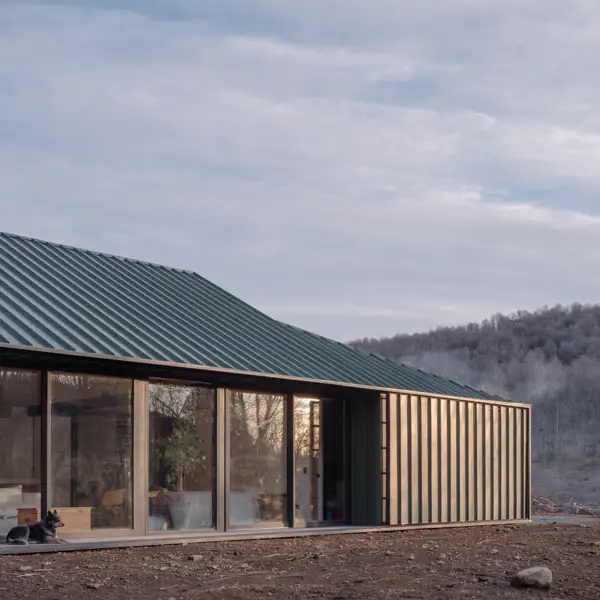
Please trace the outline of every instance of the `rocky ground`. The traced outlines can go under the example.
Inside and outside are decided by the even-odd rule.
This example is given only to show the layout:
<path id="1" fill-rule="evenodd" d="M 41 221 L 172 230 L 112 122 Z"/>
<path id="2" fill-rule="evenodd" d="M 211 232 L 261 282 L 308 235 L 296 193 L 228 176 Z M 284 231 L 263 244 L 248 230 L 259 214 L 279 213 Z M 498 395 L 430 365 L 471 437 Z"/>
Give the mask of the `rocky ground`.
<path id="1" fill-rule="evenodd" d="M 393 598 L 412 599 L 455 599 L 530 598 L 547 596 L 548 592 L 510 587 L 511 579 L 519 570 L 534 566 L 549 566 L 553 574 L 551 598 L 600 598 L 600 527 L 596 525 L 556 525 L 552 524 L 435 530 L 245 542 L 197 544 L 130 549 L 15 556 L 0 556 L 0 598 L 29 598 L 38 600 L 81 599 L 175 600 L 196 598 L 213 599 L 315 598 L 336 600 Z"/>

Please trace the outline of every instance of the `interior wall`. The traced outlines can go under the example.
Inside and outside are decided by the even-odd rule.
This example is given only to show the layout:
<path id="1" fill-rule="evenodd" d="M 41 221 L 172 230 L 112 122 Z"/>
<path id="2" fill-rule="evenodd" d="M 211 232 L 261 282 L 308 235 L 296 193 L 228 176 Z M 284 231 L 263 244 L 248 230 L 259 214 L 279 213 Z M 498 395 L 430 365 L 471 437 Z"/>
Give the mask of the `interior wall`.
<path id="1" fill-rule="evenodd" d="M 386 438 L 382 458 L 386 491 L 387 522 L 392 525 L 518 520 L 529 519 L 531 502 L 530 479 L 530 408 L 522 405 L 498 404 L 389 393 L 384 404 L 386 414 L 381 429 Z"/>

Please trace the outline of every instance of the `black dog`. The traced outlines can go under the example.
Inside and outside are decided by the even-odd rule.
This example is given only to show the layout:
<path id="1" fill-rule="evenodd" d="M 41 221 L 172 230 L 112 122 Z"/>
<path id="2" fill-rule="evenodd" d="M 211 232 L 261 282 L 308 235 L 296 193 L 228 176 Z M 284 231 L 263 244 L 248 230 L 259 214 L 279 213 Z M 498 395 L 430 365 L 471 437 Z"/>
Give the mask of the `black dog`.
<path id="1" fill-rule="evenodd" d="M 57 537 L 57 528 L 65 526 L 55 509 L 53 512 L 49 511 L 46 517 L 34 524 L 13 527 L 6 536 L 6 544 L 28 545 L 30 542 L 39 543 L 62 543 Z"/>

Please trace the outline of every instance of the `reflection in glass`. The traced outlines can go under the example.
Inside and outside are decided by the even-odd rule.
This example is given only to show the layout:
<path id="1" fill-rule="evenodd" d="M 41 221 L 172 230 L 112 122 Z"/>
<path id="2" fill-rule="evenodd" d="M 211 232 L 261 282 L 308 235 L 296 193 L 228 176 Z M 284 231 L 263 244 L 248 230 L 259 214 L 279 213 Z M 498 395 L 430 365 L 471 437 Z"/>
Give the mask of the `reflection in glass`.
<path id="1" fill-rule="evenodd" d="M 285 430 L 285 397 L 280 395 L 261 394 L 233 391 L 229 393 L 230 409 L 230 525 L 236 527 L 269 526 L 283 526 L 286 522 L 287 498 L 286 479 Z"/>
<path id="2" fill-rule="evenodd" d="M 197 386 L 158 383 L 149 385 L 150 433 L 149 462 L 150 469 L 149 516 L 149 531 L 180 530 L 193 530 L 213 527 L 213 438 L 214 416 L 214 390 Z"/>
<path id="3" fill-rule="evenodd" d="M 41 375 L 36 372 L 14 370 L 0 368 L 0 537 L 1 541 L 10 529 L 18 524 L 19 512 L 27 508 L 39 511 L 41 507 L 41 488 L 40 483 L 41 463 Z"/>
<path id="4" fill-rule="evenodd" d="M 339 399 L 320 400 L 297 397 L 294 399 L 295 457 L 295 492 L 296 498 L 295 515 L 297 527 L 315 526 L 321 524 L 343 523 L 346 518 L 346 501 L 345 486 L 346 458 L 344 428 L 344 401 Z"/>
<path id="5" fill-rule="evenodd" d="M 318 400 L 296 397 L 294 401 L 295 464 L 296 526 L 303 527 L 313 525 L 322 520 L 320 499 L 322 494 L 321 483 L 320 420 L 320 401 Z"/>
<path id="6" fill-rule="evenodd" d="M 132 528 L 132 380 L 71 374 L 51 374 L 51 463 L 52 491 L 51 506 L 57 509 L 65 524 L 65 530 L 76 531 L 86 531 L 92 529 Z"/>

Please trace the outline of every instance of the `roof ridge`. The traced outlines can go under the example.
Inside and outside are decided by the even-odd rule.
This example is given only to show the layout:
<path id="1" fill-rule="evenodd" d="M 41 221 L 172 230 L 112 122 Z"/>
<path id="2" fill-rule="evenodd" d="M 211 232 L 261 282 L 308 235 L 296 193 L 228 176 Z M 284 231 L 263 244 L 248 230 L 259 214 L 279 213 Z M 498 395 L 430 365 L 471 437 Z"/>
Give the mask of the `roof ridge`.
<path id="1" fill-rule="evenodd" d="M 165 269 L 173 272 L 184 273 L 195 275 L 204 279 L 201 275 L 194 271 L 170 266 L 155 262 L 142 260 L 112 253 L 102 251 L 92 250 L 77 246 L 50 241 L 5 231 L 0 231 L 0 237 L 6 237 L 13 238 L 53 247 L 69 250 L 73 250 L 77 252 L 98 256 L 120 261 Z"/>

